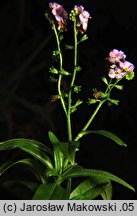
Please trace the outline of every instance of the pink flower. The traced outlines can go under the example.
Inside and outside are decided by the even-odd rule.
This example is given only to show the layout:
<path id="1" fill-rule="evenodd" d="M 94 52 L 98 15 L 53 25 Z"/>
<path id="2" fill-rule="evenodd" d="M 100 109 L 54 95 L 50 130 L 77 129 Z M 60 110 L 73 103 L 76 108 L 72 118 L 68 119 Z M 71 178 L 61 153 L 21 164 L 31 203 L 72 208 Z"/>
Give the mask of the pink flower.
<path id="1" fill-rule="evenodd" d="M 119 79 L 123 78 L 126 74 L 125 71 L 124 73 L 122 69 L 118 67 L 114 67 L 115 68 L 112 68 L 109 70 L 109 74 L 108 74 L 110 78 L 114 78 Z"/>
<path id="2" fill-rule="evenodd" d="M 76 6 L 75 4 L 74 11 L 77 16 L 78 14 L 77 27 L 81 27 L 80 32 L 83 33 L 87 30 L 88 22 L 88 21 L 91 17 L 88 11 L 84 10 L 84 7 L 82 6 Z"/>
<path id="3" fill-rule="evenodd" d="M 130 72 L 134 70 L 134 65 L 131 63 L 127 61 L 123 62 L 119 62 L 119 65 L 122 70 L 126 72 Z"/>
<path id="4" fill-rule="evenodd" d="M 133 64 L 125 60 L 126 56 L 124 53 L 125 52 L 120 51 L 116 49 L 112 50 L 109 54 L 109 57 L 107 58 L 110 64 L 109 63 L 110 67 L 109 72 L 108 74 L 110 78 L 114 78 L 119 79 L 123 78 L 125 75 L 127 80 L 128 79 L 132 79 L 134 77 L 134 66 Z M 127 75 L 129 72 L 133 72 L 133 73 L 130 73 L 129 77 L 127 78 L 126 74 Z"/>
<path id="5" fill-rule="evenodd" d="M 54 2 L 55 3 L 49 3 L 49 7 L 52 9 L 52 13 L 55 17 L 56 20 L 58 24 L 58 28 L 59 32 L 61 30 L 66 30 L 66 22 L 68 18 L 68 14 L 64 8 L 63 7 L 63 6 L 58 4 Z"/>
<path id="6" fill-rule="evenodd" d="M 121 60 L 126 58 L 126 54 L 125 56 L 124 52 L 120 51 L 116 49 L 112 50 L 109 54 L 108 61 L 111 63 L 116 63 L 120 61 Z"/>

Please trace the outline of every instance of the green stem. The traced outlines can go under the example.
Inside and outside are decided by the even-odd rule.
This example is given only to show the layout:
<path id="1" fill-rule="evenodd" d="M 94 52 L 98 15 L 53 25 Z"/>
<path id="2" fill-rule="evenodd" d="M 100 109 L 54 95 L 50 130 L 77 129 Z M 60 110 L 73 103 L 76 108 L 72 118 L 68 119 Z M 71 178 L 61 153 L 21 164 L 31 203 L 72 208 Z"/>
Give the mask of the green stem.
<path id="1" fill-rule="evenodd" d="M 93 120 L 101 107 L 106 100 L 107 102 L 107 99 L 105 100 L 100 101 L 98 105 L 95 110 L 91 116 L 88 121 L 83 128 L 79 134 L 78 132 L 78 134 L 74 140 L 77 141 L 81 138 L 81 132 L 88 130 L 87 129 L 90 125 Z M 114 84 L 111 86 L 112 79 L 110 79 L 110 81 L 106 89 L 105 93 L 108 94 L 108 98 L 112 90 L 115 86 L 120 80 L 121 79 L 116 80 Z"/>
<path id="2" fill-rule="evenodd" d="M 72 134 L 71 119 L 71 112 L 72 96 L 72 88 L 74 85 L 75 80 L 76 76 L 76 72 L 77 72 L 76 68 L 77 64 L 77 43 L 78 45 L 77 40 L 77 34 L 76 23 L 76 19 L 74 22 L 74 68 L 71 82 L 70 87 L 70 89 L 68 97 L 68 113 L 67 117 L 68 133 L 68 141 L 71 142 L 72 140 Z"/>
<path id="3" fill-rule="evenodd" d="M 77 69 L 76 67 L 77 65 L 77 45 L 78 47 L 77 35 L 76 20 L 74 22 L 74 70 L 72 79 L 71 84 L 71 89 L 73 86 L 75 81 Z"/>
<path id="4" fill-rule="evenodd" d="M 72 133 L 71 118 L 71 113 L 72 97 L 72 88 L 73 88 L 76 76 L 77 68 L 76 70 L 77 62 L 77 44 L 78 46 L 77 39 L 77 34 L 76 23 L 76 19 L 74 22 L 74 68 L 71 82 L 70 87 L 68 98 L 68 113 L 67 117 L 68 133 L 68 141 L 71 142 L 72 142 Z M 72 180 L 71 178 L 69 179 L 68 180 L 67 188 L 68 198 L 69 198 L 71 192 L 71 188 Z"/>
<path id="5" fill-rule="evenodd" d="M 121 79 L 117 79 L 113 85 L 112 84 L 111 88 L 109 88 L 108 94 L 110 94 L 112 90 L 115 86 Z"/>
<path id="6" fill-rule="evenodd" d="M 71 142 L 72 140 L 72 133 L 71 120 L 71 89 L 68 96 L 68 112 L 67 119 L 68 133 L 68 141 Z"/>
<path id="7" fill-rule="evenodd" d="M 81 134 L 80 133 L 86 131 L 89 126 L 95 117 L 101 107 L 105 101 L 100 101 L 94 112 L 91 116 L 88 121 L 85 125 L 81 131 L 77 136 L 74 140 L 77 141 L 81 138 Z"/>
<path id="8" fill-rule="evenodd" d="M 63 60 L 62 55 L 61 49 L 60 46 L 60 42 L 56 28 L 56 27 L 53 23 L 53 27 L 57 43 L 58 52 L 59 52 L 60 67 L 60 71 L 62 71 Z M 62 96 L 61 86 L 62 74 L 59 74 L 58 85 L 58 93 L 60 97 L 62 106 L 66 116 L 67 118 L 67 111 L 63 95 Z"/>

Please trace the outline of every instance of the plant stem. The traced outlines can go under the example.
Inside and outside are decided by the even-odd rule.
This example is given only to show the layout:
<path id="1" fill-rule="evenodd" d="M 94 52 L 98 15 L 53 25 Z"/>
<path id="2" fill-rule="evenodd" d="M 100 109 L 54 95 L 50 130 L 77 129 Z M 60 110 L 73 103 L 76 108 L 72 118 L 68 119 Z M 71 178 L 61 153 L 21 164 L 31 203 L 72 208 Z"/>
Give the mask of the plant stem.
<path id="1" fill-rule="evenodd" d="M 74 140 L 75 141 L 77 141 L 82 137 L 81 132 L 82 132 L 86 131 L 89 126 L 95 117 L 101 107 L 105 101 L 107 101 L 107 97 L 106 100 L 105 100 L 100 101 L 98 105 L 95 110 L 91 116 L 88 121 L 83 128 L 79 134 L 78 132 L 78 134 Z M 121 79 L 117 79 L 113 85 L 111 86 L 112 79 L 110 79 L 110 81 L 105 91 L 105 94 L 108 94 L 108 98 L 112 90 L 115 86 L 120 80 Z"/>
<path id="2" fill-rule="evenodd" d="M 73 88 L 76 76 L 77 68 L 76 70 L 77 62 L 77 44 L 78 46 L 77 39 L 77 35 L 76 22 L 76 18 L 74 21 L 74 66 L 72 78 L 70 86 L 70 88 L 68 96 L 68 109 L 67 118 L 68 134 L 68 141 L 71 142 L 72 142 L 72 134 L 71 119 L 71 113 L 72 97 L 72 88 Z M 71 188 L 72 180 L 71 178 L 69 179 L 68 180 L 67 188 L 68 198 L 69 198 L 71 192 Z"/>
<path id="3" fill-rule="evenodd" d="M 59 54 L 60 66 L 60 71 L 62 71 L 63 60 L 62 55 L 61 49 L 60 46 L 60 42 L 56 28 L 56 27 L 53 23 L 53 28 L 55 35 L 57 43 L 57 46 Z M 63 95 L 62 96 L 61 86 L 62 74 L 59 74 L 58 85 L 58 93 L 60 97 L 62 106 L 66 116 L 67 118 L 67 111 Z"/>
<path id="4" fill-rule="evenodd" d="M 75 141 L 77 141 L 81 138 L 81 134 L 80 133 L 86 131 L 89 126 L 95 117 L 101 107 L 105 101 L 100 101 L 94 112 L 91 116 L 88 121 L 85 125 L 81 131 L 82 132 L 78 133 L 77 137 L 73 140 Z"/>
<path id="5" fill-rule="evenodd" d="M 78 47 L 77 35 L 76 20 L 74 22 L 74 70 L 71 83 L 71 89 L 73 86 L 75 81 L 77 69 L 76 67 L 77 65 L 77 45 Z"/>
<path id="6" fill-rule="evenodd" d="M 68 141 L 71 142 L 72 140 L 72 134 L 71 121 L 71 89 L 68 96 L 68 112 L 67 119 L 68 133 Z"/>
<path id="7" fill-rule="evenodd" d="M 76 68 L 77 64 L 77 34 L 76 23 L 76 19 L 74 22 L 74 68 L 71 82 L 70 87 L 70 89 L 68 97 L 68 113 L 67 117 L 68 133 L 68 141 L 71 142 L 72 140 L 72 135 L 71 120 L 71 112 L 72 96 L 72 87 L 74 86 L 74 82 L 76 77 L 76 72 L 77 72 Z"/>

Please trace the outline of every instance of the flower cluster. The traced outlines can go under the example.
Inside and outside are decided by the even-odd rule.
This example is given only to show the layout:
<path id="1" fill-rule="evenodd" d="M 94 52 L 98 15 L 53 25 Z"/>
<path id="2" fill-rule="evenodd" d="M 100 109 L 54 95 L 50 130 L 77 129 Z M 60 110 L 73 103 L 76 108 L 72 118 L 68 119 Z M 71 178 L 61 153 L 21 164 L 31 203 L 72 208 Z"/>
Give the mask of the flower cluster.
<path id="1" fill-rule="evenodd" d="M 88 11 L 84 10 L 84 8 L 83 6 L 79 6 L 75 5 L 73 10 L 71 10 L 70 15 L 70 20 L 73 20 L 73 22 L 75 18 L 76 22 L 76 23 L 78 30 L 79 31 L 83 34 L 87 29 L 88 23 L 88 21 L 91 17 Z M 49 3 L 49 7 L 51 10 L 51 12 L 52 16 L 54 16 L 55 20 L 57 21 L 58 27 L 57 27 L 59 31 L 65 31 L 67 30 L 67 26 L 68 14 L 66 10 L 65 10 L 63 6 L 55 2 L 51 3 Z M 50 15 L 45 14 L 51 24 L 55 22 L 54 21 L 53 17 L 51 17 L 48 16 Z"/>
<path id="2" fill-rule="evenodd" d="M 109 54 L 109 57 L 107 58 L 110 64 L 109 77 L 112 78 L 120 79 L 124 77 L 128 72 L 133 72 L 134 70 L 134 65 L 131 63 L 125 60 L 126 56 L 123 52 L 116 49 L 112 50 Z"/>
<path id="3" fill-rule="evenodd" d="M 78 28 L 78 30 L 82 33 L 84 33 L 87 29 L 88 25 L 88 21 L 91 17 L 88 11 L 84 10 L 84 7 L 83 6 L 79 6 L 75 5 L 73 10 L 71 11 L 70 15 L 70 19 L 74 20 L 73 19 L 73 17 L 75 18 L 76 16 L 76 24 Z"/>
<path id="4" fill-rule="evenodd" d="M 66 28 L 68 16 L 68 14 L 62 5 L 58 4 L 54 2 L 55 3 L 49 3 L 49 8 L 50 6 L 51 11 L 55 18 L 58 24 L 58 29 L 59 31 L 62 30 L 66 31 L 67 28 Z"/>

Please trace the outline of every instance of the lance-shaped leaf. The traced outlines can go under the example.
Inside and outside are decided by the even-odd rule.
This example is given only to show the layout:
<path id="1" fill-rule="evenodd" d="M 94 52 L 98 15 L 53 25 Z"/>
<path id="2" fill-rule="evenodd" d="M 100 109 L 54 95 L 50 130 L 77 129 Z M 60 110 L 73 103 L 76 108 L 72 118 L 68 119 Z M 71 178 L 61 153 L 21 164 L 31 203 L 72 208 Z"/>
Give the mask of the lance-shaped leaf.
<path id="1" fill-rule="evenodd" d="M 48 132 L 49 138 L 53 146 L 54 150 L 54 154 L 55 168 L 59 175 L 62 171 L 63 165 L 64 156 L 60 148 L 59 142 L 60 144 L 60 142 L 56 136 L 50 131 Z"/>
<path id="2" fill-rule="evenodd" d="M 9 169 L 14 166 L 19 165 L 26 165 L 31 171 L 35 176 L 37 179 L 43 183 L 47 182 L 46 181 L 46 179 L 45 166 L 40 163 L 40 162 L 35 159 L 21 159 L 23 160 L 15 161 L 10 161 L 5 163 L 0 166 L 0 175 L 1 175 Z"/>
<path id="3" fill-rule="evenodd" d="M 69 178 L 86 177 L 96 177 L 106 181 L 114 181 L 134 191 L 135 191 L 133 187 L 129 184 L 120 178 L 118 177 L 117 176 L 105 171 L 92 169 L 85 169 L 79 166 L 76 166 L 69 171 L 63 174 L 60 180 L 61 181 L 63 181 Z"/>
<path id="4" fill-rule="evenodd" d="M 6 150 L 16 148 L 22 149 L 21 150 L 26 152 L 33 156 L 39 160 L 49 168 L 52 169 L 53 167 L 53 166 L 50 159 L 47 154 L 47 152 L 51 154 L 53 152 L 42 143 L 38 141 L 30 139 L 18 138 L 14 139 L 13 139 L 5 141 L 0 143 L 0 150 Z"/>
<path id="5" fill-rule="evenodd" d="M 64 156 L 64 158 L 68 160 L 68 162 L 71 162 L 69 163 L 74 164 L 75 158 L 75 152 L 78 151 L 78 146 L 79 148 L 80 142 L 78 141 L 74 141 L 72 142 L 59 142 L 60 149 Z"/>
<path id="6" fill-rule="evenodd" d="M 59 185 L 55 184 L 57 183 L 52 183 L 50 184 L 41 184 L 37 189 L 35 194 L 33 198 L 33 200 L 66 200 L 67 198 L 67 192 L 64 188 Z"/>
<path id="7" fill-rule="evenodd" d="M 106 137 L 110 139 L 116 143 L 121 146 L 125 146 L 126 147 L 127 146 L 124 141 L 122 141 L 119 137 L 112 133 L 108 131 L 104 130 L 93 130 L 95 131 L 90 130 L 88 131 L 84 131 L 79 134 L 81 137 L 85 135 L 92 134 L 90 133 L 97 134 L 98 134 Z"/>
<path id="8" fill-rule="evenodd" d="M 89 178 L 85 180 L 81 183 L 74 189 L 70 195 L 70 199 L 86 200 L 90 200 L 95 199 L 95 198 L 103 193 L 106 187 L 109 182 L 105 180 L 100 179 L 102 178 L 95 177 L 91 177 L 93 178 Z"/>
<path id="9" fill-rule="evenodd" d="M 14 179 L 14 180 L 3 181 L 3 183 L 1 183 L 1 187 L 5 189 L 7 189 L 5 190 L 11 193 L 9 194 L 12 194 L 15 198 L 20 200 L 25 199 L 23 200 L 30 199 L 28 200 L 32 199 L 32 197 L 36 190 L 39 185 L 37 185 L 39 184 L 33 181 L 32 183 L 32 181 L 18 180 Z"/>
<path id="10" fill-rule="evenodd" d="M 105 200 L 111 200 L 112 198 L 112 185 L 111 180 L 105 187 L 102 193 L 101 194 L 102 198 Z"/>

